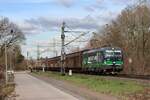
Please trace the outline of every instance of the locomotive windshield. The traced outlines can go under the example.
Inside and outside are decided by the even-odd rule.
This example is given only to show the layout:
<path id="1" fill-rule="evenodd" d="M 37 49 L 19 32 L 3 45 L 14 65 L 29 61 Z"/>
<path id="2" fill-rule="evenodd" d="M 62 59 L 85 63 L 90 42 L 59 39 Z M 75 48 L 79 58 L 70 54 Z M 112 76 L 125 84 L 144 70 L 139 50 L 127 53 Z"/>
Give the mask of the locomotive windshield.
<path id="1" fill-rule="evenodd" d="M 114 55 L 114 54 L 113 50 L 106 50 L 105 55 L 105 57 L 110 57 Z"/>
<path id="2" fill-rule="evenodd" d="M 114 53 L 114 55 L 119 57 L 122 56 L 121 50 L 115 50 Z"/>
<path id="3" fill-rule="evenodd" d="M 122 51 L 120 50 L 106 50 L 105 53 L 105 58 L 115 58 L 122 59 Z"/>

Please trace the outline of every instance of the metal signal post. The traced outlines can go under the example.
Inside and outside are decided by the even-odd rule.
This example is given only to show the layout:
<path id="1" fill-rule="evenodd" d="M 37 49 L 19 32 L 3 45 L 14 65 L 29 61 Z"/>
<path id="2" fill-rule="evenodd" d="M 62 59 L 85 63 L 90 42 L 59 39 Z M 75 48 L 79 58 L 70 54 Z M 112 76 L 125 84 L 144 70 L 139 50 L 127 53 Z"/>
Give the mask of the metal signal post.
<path id="1" fill-rule="evenodd" d="M 65 22 L 63 22 L 61 29 L 61 43 L 62 41 L 61 48 L 61 74 L 64 75 L 65 75 L 65 33 L 64 35 L 65 29 Z"/>
<path id="2" fill-rule="evenodd" d="M 66 55 L 65 50 L 65 46 L 66 46 L 78 39 L 83 36 L 87 34 L 88 33 L 90 32 L 76 31 L 66 31 L 65 28 L 66 24 L 65 26 L 65 22 L 62 23 L 61 32 L 61 74 L 64 75 L 65 75 L 65 58 L 66 60 L 65 53 Z M 79 33 L 83 33 L 74 39 L 65 44 L 65 32 L 70 32 Z"/>
<path id="3" fill-rule="evenodd" d="M 8 77 L 7 70 L 8 66 L 7 61 L 7 46 L 5 42 L 5 68 L 6 66 L 5 71 L 6 69 L 5 77 L 5 81 L 7 85 L 8 82 Z"/>

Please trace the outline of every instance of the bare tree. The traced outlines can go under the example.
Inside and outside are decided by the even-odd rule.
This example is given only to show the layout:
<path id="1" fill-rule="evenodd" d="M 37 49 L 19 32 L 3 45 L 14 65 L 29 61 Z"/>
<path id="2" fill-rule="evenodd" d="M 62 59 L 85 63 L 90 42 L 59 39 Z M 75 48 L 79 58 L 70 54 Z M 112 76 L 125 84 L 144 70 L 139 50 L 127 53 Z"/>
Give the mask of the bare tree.
<path id="1" fill-rule="evenodd" d="M 25 37 L 21 30 L 18 28 L 18 26 L 8 20 L 8 18 L 4 18 L 0 20 L 0 47 L 1 51 L 0 54 L 1 52 L 1 56 L 4 50 L 4 45 L 8 45 L 6 46 L 9 47 L 13 45 L 17 45 L 21 43 L 23 43 L 23 42 L 25 39 Z"/>

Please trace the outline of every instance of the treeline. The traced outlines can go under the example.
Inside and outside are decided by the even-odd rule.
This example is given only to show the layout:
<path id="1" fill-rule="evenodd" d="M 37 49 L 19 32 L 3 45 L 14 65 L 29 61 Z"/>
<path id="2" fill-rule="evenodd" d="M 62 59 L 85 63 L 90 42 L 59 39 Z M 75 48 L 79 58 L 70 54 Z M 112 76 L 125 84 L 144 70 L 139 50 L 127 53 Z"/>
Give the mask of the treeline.
<path id="1" fill-rule="evenodd" d="M 0 86 L 4 83 L 5 79 L 5 56 L 6 58 L 5 53 L 6 55 L 5 51 L 6 49 L 7 55 L 7 60 L 8 70 L 17 69 L 23 66 L 19 66 L 19 64 L 20 64 L 24 61 L 24 57 L 21 53 L 21 51 L 20 44 L 24 42 L 25 38 L 24 34 L 23 33 L 19 28 L 17 25 L 10 21 L 9 20 L 8 18 L 4 17 L 2 18 L 1 16 L 0 23 Z"/>
<path id="2" fill-rule="evenodd" d="M 95 48 L 105 46 L 121 47 L 123 49 L 124 53 L 124 63 L 125 61 L 124 68 L 124 73 L 133 74 L 150 74 L 150 8 L 149 4 L 145 3 L 140 5 L 129 6 L 121 12 L 121 14 L 114 20 L 113 20 L 109 23 L 101 30 L 97 33 L 95 33 L 90 42 L 90 44 L 89 42 L 91 48 Z"/>

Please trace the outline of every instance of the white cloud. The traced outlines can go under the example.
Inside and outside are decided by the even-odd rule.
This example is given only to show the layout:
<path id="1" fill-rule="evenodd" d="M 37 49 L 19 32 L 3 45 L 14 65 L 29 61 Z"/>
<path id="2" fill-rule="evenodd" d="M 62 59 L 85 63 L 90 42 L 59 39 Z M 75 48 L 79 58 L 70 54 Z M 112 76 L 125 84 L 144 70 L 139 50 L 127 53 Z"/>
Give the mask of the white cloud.
<path id="1" fill-rule="evenodd" d="M 84 9 L 90 12 L 95 12 L 97 10 L 106 10 L 107 8 L 106 9 L 104 0 L 94 0 L 96 1 L 91 4 L 87 5 L 83 8 L 86 8 Z"/>
<path id="2" fill-rule="evenodd" d="M 110 8 L 107 8 L 107 5 L 121 6 L 123 7 L 129 5 L 131 5 L 137 2 L 136 0 L 95 0 L 95 2 L 92 2 L 94 3 L 88 5 L 84 7 L 85 9 L 86 10 L 90 12 L 100 11 L 109 9 L 110 11 Z"/>
<path id="3" fill-rule="evenodd" d="M 60 4 L 66 7 L 71 7 L 75 2 L 75 0 L 56 0 L 56 3 Z"/>
<path id="4" fill-rule="evenodd" d="M 130 5 L 136 3 L 134 2 L 138 2 L 138 0 L 112 0 L 112 3 L 115 5 Z"/>
<path id="5" fill-rule="evenodd" d="M 66 7 L 70 7 L 74 4 L 75 0 L 0 0 L 0 3 L 4 3 L 13 4 L 11 3 L 16 4 L 30 3 L 45 3 L 58 4 Z"/>
<path id="6" fill-rule="evenodd" d="M 0 3 L 45 3 L 52 2 L 54 0 L 0 0 Z"/>
<path id="7" fill-rule="evenodd" d="M 42 27 L 39 26 L 39 25 L 27 23 L 28 22 L 22 21 L 24 22 L 17 22 L 17 24 L 23 32 L 23 33 L 28 34 L 36 34 L 40 33 L 44 31 L 42 28 Z"/>
<path id="8" fill-rule="evenodd" d="M 99 19 L 98 19 L 95 17 L 87 16 L 83 18 L 75 18 L 77 17 L 71 18 L 48 18 L 44 17 L 34 18 L 28 19 L 23 22 L 19 24 L 18 24 L 22 30 L 26 33 L 38 33 L 46 31 L 60 31 L 60 28 L 63 21 L 65 21 L 70 28 L 75 29 L 90 30 L 95 30 L 99 28 L 100 26 Z"/>
<path id="9" fill-rule="evenodd" d="M 68 26 L 72 29 L 79 30 L 93 30 L 91 31 L 97 30 L 103 25 L 109 22 L 110 20 L 115 18 L 118 14 L 118 12 L 111 12 L 107 10 L 105 11 L 103 11 L 99 12 L 99 15 L 91 16 L 86 16 L 82 18 L 73 17 L 63 18 L 52 17 L 54 18 L 46 17 L 44 17 L 32 18 L 24 20 L 24 22 L 18 22 L 18 26 L 21 28 L 24 33 L 29 34 L 37 34 L 49 31 L 60 31 L 60 28 L 63 21 L 65 21 L 67 25 Z"/>

